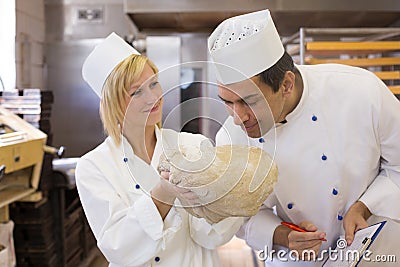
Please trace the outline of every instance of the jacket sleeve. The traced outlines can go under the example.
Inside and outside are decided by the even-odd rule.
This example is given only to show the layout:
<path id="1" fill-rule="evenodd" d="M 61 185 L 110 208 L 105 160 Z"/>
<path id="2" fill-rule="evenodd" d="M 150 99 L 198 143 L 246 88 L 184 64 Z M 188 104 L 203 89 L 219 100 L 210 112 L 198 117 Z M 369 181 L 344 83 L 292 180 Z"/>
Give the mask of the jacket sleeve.
<path id="1" fill-rule="evenodd" d="M 378 106 L 378 122 L 375 128 L 377 141 L 380 145 L 381 153 L 381 169 L 379 174 L 364 193 L 360 199 L 369 209 L 374 215 L 388 217 L 396 220 L 400 220 L 400 209 L 396 206 L 400 201 L 400 103 L 382 82 L 380 93 L 380 102 Z"/>
<path id="2" fill-rule="evenodd" d="M 133 193 L 137 199 L 133 205 L 129 205 L 117 192 L 105 176 L 93 162 L 88 159 L 82 158 L 78 161 L 76 171 L 77 187 L 82 204 L 87 218 L 93 232 L 97 240 L 97 245 L 109 262 L 125 266 L 134 266 L 143 264 L 149 261 L 161 250 L 165 248 L 165 242 L 179 230 L 181 226 L 181 218 L 174 208 L 171 209 L 164 222 L 150 196 L 145 194 Z M 164 228 L 164 223 L 169 226 Z"/>
<path id="3" fill-rule="evenodd" d="M 217 223 L 213 224 L 209 224 L 205 219 L 199 218 L 189 215 L 189 220 L 190 234 L 192 238 L 196 243 L 205 248 L 210 249 L 215 249 L 231 240 L 236 233 L 238 231 L 244 220 L 242 217 L 230 217 L 223 220 Z"/>
<path id="4" fill-rule="evenodd" d="M 279 225 L 281 221 L 279 217 L 274 214 L 273 210 L 269 208 L 264 205 L 262 205 L 260 209 L 256 215 L 249 218 L 241 227 L 237 234 L 236 234 L 239 238 L 244 239 L 249 246 L 256 250 L 265 250 L 267 247 L 270 251 L 273 246 L 273 237 L 275 229 Z"/>

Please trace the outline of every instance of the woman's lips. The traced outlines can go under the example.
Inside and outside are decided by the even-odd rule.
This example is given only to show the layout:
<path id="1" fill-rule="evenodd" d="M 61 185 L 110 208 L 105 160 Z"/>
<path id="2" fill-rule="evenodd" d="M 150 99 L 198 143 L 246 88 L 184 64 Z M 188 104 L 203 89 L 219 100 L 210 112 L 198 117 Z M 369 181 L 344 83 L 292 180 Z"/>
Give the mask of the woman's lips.
<path id="1" fill-rule="evenodd" d="M 152 107 L 154 108 L 150 108 L 152 109 L 145 111 L 150 113 L 158 111 L 160 106 L 160 104 L 158 104 L 154 106 Z"/>

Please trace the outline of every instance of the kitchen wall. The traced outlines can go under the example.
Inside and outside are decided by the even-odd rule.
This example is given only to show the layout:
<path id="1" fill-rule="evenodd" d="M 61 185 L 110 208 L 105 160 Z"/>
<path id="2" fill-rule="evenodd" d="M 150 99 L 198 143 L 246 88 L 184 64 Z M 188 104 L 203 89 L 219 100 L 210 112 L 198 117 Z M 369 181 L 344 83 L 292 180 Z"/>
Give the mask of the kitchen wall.
<path id="1" fill-rule="evenodd" d="M 195 61 L 197 63 L 189 64 L 197 71 L 195 79 L 198 81 L 202 81 L 197 88 L 201 91 L 197 93 L 192 92 L 191 96 L 196 97 L 201 97 L 201 101 L 198 102 L 199 106 L 194 108 L 193 105 L 183 106 L 186 108 L 191 108 L 192 113 L 195 112 L 201 117 L 200 122 L 199 129 L 202 134 L 214 140 L 217 132 L 220 128 L 222 124 L 228 116 L 226 112 L 220 112 L 225 109 L 222 103 L 219 99 L 217 89 L 215 85 L 216 79 L 211 64 L 205 61 L 211 62 L 207 48 L 207 39 L 210 33 L 183 33 L 179 35 L 182 41 L 182 63 Z M 191 114 L 190 110 L 188 112 L 184 112 L 181 114 Z"/>
<path id="2" fill-rule="evenodd" d="M 123 0 L 45 0 L 45 12 L 47 24 L 46 35 L 47 41 L 51 42 L 56 41 L 63 41 L 87 39 L 100 38 L 107 36 L 110 32 L 114 31 L 122 36 L 132 36 L 137 34 L 137 29 L 123 10 Z"/>
<path id="3" fill-rule="evenodd" d="M 46 87 L 54 93 L 54 101 L 51 122 L 53 133 L 53 146 L 66 146 L 65 157 L 79 157 L 95 147 L 105 138 L 99 115 L 99 99 L 83 79 L 81 74 L 81 70 L 84 60 L 98 43 L 111 32 L 114 31 L 123 37 L 133 36 L 136 30 L 132 23 L 124 12 L 122 0 L 45 0 L 46 34 L 46 46 L 45 50 L 47 75 Z"/>
<path id="4" fill-rule="evenodd" d="M 45 78 L 44 63 L 45 28 L 45 23 L 44 0 L 16 0 L 16 84 L 17 88 L 45 88 L 46 84 Z"/>

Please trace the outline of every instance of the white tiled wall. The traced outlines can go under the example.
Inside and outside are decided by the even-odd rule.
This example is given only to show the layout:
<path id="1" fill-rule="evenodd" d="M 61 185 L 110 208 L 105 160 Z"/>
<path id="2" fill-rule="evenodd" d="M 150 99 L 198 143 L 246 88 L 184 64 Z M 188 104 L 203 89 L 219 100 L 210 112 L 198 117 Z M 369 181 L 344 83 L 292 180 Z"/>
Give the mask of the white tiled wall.
<path id="1" fill-rule="evenodd" d="M 44 4 L 44 0 L 16 0 L 16 58 L 17 80 L 17 88 L 44 88 L 45 84 L 43 67 L 44 63 L 44 58 L 43 54 L 45 39 L 45 25 Z"/>

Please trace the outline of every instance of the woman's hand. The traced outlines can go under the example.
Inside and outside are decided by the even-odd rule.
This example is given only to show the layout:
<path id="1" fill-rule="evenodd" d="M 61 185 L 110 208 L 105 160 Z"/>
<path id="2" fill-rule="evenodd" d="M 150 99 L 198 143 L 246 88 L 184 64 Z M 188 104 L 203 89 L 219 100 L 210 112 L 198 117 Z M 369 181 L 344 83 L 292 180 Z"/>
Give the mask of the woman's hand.
<path id="1" fill-rule="evenodd" d="M 197 206 L 201 203 L 198 197 L 193 191 L 175 185 L 169 182 L 169 177 L 170 173 L 167 171 L 161 171 L 160 173 L 161 179 L 158 185 L 153 188 L 152 193 L 152 197 L 157 199 L 162 202 L 166 204 L 172 205 L 177 197 L 179 199 L 184 207 L 188 206 L 189 207 Z"/>
<path id="2" fill-rule="evenodd" d="M 161 177 L 160 181 L 153 189 L 151 193 L 152 197 L 158 200 L 158 201 L 168 205 L 173 205 L 174 202 L 178 193 L 176 189 L 176 186 L 170 183 L 169 180 L 169 172 L 165 171 L 161 171 L 160 173 L 160 177 Z"/>
<path id="3" fill-rule="evenodd" d="M 368 223 L 365 221 L 372 215 L 371 213 L 365 204 L 359 201 L 357 201 L 351 206 L 345 216 L 343 221 L 343 225 L 345 232 L 345 238 L 349 247 L 353 241 L 355 232 L 366 227 L 368 227 Z"/>
<path id="4" fill-rule="evenodd" d="M 188 207 L 199 206 L 200 202 L 200 201 L 196 193 L 195 193 L 189 189 L 187 189 L 174 185 L 169 182 L 169 177 L 170 173 L 167 171 L 160 171 L 160 176 L 165 180 L 161 182 L 161 185 L 166 192 L 170 195 L 171 199 L 174 198 L 178 198 L 181 202 L 184 207 Z"/>
<path id="5" fill-rule="evenodd" d="M 164 220 L 166 216 L 172 207 L 175 201 L 177 195 L 176 186 L 172 184 L 168 181 L 169 179 L 169 172 L 161 171 L 160 174 L 161 178 L 159 183 L 152 189 L 151 194 L 152 199 L 158 210 L 163 220 Z"/>
<path id="6" fill-rule="evenodd" d="M 183 188 L 175 185 L 169 182 L 169 177 L 170 173 L 167 171 L 161 171 L 160 174 L 161 178 L 159 183 L 155 186 L 151 192 L 151 194 L 153 201 L 157 207 L 163 219 L 165 218 L 171 208 L 174 204 L 176 198 L 179 199 L 183 207 L 189 207 L 193 209 L 199 217 L 204 217 L 204 212 L 203 208 L 200 204 L 200 201 L 196 193 L 188 189 Z"/>

